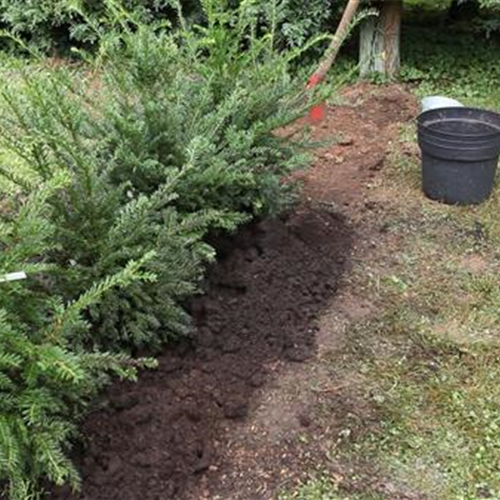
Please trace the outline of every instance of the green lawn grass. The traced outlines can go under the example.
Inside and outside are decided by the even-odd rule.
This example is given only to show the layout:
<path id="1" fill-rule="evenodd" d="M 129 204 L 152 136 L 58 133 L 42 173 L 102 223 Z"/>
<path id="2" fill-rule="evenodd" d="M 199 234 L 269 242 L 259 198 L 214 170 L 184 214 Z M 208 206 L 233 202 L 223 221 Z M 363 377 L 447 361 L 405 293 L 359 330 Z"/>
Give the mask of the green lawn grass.
<path id="1" fill-rule="evenodd" d="M 498 221 L 500 195 L 495 195 L 487 204 L 472 208 L 455 208 L 429 202 L 420 193 L 418 161 L 405 161 L 396 151 L 383 181 L 394 202 L 383 218 L 389 232 L 398 242 L 398 247 L 386 255 L 376 255 L 377 262 L 366 261 L 359 264 L 352 279 L 372 300 L 382 305 L 377 315 L 368 321 L 354 324 L 349 328 L 347 355 L 343 362 L 347 371 L 362 375 L 364 380 L 359 396 L 370 400 L 381 419 L 372 431 L 348 441 L 333 452 L 336 461 L 354 464 L 358 459 L 373 464 L 373 470 L 411 492 L 417 492 L 432 500 L 478 500 L 482 498 L 500 498 L 500 228 Z M 390 496 L 377 497 L 368 492 L 362 497 L 341 492 L 320 477 L 311 481 L 285 499 L 321 500 L 396 499 Z M 338 369 L 338 358 L 326 360 Z"/>
<path id="2" fill-rule="evenodd" d="M 346 368 L 365 378 L 359 396 L 371 400 L 380 418 L 373 431 L 350 440 L 333 452 L 336 460 L 353 463 L 360 459 L 373 465 L 374 470 L 410 491 L 432 500 L 476 500 L 500 497 L 500 195 L 496 192 L 488 202 L 476 207 L 456 208 L 430 202 L 421 195 L 419 160 L 402 154 L 396 143 L 380 184 L 388 193 L 382 221 L 399 246 L 377 256 L 378 262 L 362 262 L 354 270 L 352 281 L 381 307 L 376 317 L 350 326 Z M 415 26 L 410 23 L 403 30 L 403 58 L 402 79 L 419 96 L 442 94 L 462 100 L 465 104 L 500 110 L 500 45 L 498 40 L 488 40 L 472 30 Z M 353 500 L 396 499 L 390 496 L 375 497 L 369 492 L 360 497 L 338 489 L 332 482 L 320 475 L 284 496 L 283 500 Z M 416 141 L 415 126 L 411 123 L 401 131 L 400 142 Z M 340 361 L 331 359 L 332 366 Z"/>
<path id="3" fill-rule="evenodd" d="M 383 498 L 377 495 L 348 495 L 341 493 L 335 484 L 325 476 L 318 475 L 318 477 L 313 478 L 303 484 L 300 488 L 293 492 L 283 494 L 279 498 L 279 500 L 383 500 Z"/>

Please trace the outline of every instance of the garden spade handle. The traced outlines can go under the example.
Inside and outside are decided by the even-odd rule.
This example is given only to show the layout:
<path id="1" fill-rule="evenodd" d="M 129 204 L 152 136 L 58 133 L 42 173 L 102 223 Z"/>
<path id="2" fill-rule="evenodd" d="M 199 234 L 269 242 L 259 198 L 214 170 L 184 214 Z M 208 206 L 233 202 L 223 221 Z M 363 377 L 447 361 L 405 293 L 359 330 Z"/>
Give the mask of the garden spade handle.
<path id="1" fill-rule="evenodd" d="M 349 0 L 338 27 L 330 45 L 326 51 L 324 58 L 318 68 L 309 79 L 308 86 L 310 88 L 315 86 L 324 79 L 335 61 L 341 46 L 347 35 L 352 22 L 355 16 L 361 0 Z"/>
<path id="2" fill-rule="evenodd" d="M 361 0 L 349 0 L 335 34 L 329 46 L 321 63 L 317 69 L 309 79 L 307 86 L 308 89 L 313 88 L 325 79 L 328 72 L 332 66 L 347 35 L 352 22 L 355 16 Z M 312 122 L 321 121 L 325 115 L 325 108 L 324 104 L 314 106 L 310 111 L 309 117 Z"/>

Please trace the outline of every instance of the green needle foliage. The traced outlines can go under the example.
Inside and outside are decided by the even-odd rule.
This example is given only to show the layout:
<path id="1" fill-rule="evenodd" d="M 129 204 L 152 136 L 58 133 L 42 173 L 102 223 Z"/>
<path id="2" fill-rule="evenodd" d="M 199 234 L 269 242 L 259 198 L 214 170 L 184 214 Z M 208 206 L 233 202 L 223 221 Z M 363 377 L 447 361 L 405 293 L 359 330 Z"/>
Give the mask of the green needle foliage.
<path id="1" fill-rule="evenodd" d="M 96 36 L 88 24 L 87 18 L 97 23 L 104 14 L 106 8 L 104 2 L 92 0 L 0 0 L 0 18 L 3 26 L 40 48 L 47 51 L 63 51 L 73 44 L 93 44 L 96 40 Z M 134 12 L 136 16 L 144 21 L 169 14 L 166 0 L 124 0 L 125 7 Z M 73 7 L 77 6 L 85 11 L 86 15 L 82 18 Z M 195 1 L 186 0 L 187 7 Z"/>
<path id="2" fill-rule="evenodd" d="M 5 111 L 0 118 L 0 144 L 23 164 L 22 176 L 17 165 L 1 167 L 0 172 L 26 195 L 40 183 L 63 173 L 70 179 L 67 187 L 50 198 L 58 247 L 49 257 L 62 271 L 56 283 L 58 291 L 70 301 L 82 293 L 93 283 L 119 271 L 130 260 L 138 260 L 147 252 L 154 251 L 156 256 L 146 267 L 159 277 L 154 283 L 139 283 L 115 294 L 109 293 L 90 313 L 94 325 L 92 337 L 81 340 L 87 344 L 109 348 L 159 347 L 165 340 L 190 332 L 189 318 L 180 304 L 196 291 L 206 264 L 214 258 L 214 251 L 203 241 L 209 231 L 230 230 L 250 218 L 282 210 L 292 199 L 292 184 L 281 181 L 307 160 L 302 144 L 276 131 L 303 115 L 308 106 L 301 82 L 293 81 L 287 69 L 297 53 L 279 53 L 274 47 L 274 31 L 256 34 L 260 15 L 265 15 L 251 2 L 245 2 L 235 11 L 227 10 L 220 0 L 203 1 L 208 26 L 188 27 L 178 4 L 180 30 L 173 31 L 138 23 L 117 4 L 109 1 L 109 29 L 102 36 L 100 55 L 88 67 L 22 70 L 18 78 L 3 81 L 0 99 Z"/>
<path id="3" fill-rule="evenodd" d="M 176 178 L 165 176 L 163 185 L 150 194 L 133 192 L 130 183 L 114 184 L 109 177 L 114 163 L 104 143 L 108 140 L 86 104 L 80 89 L 68 88 L 72 77 L 64 70 L 56 73 L 43 73 L 27 76 L 21 93 L 6 85 L 3 92 L 5 109 L 10 111 L 4 118 L 4 147 L 21 159 L 24 175 L 19 174 L 18 164 L 5 165 L 2 169 L 6 177 L 12 180 L 23 195 L 37 188 L 38 183 L 48 181 L 61 174 L 70 178 L 67 186 L 47 199 L 53 208 L 51 215 L 58 247 L 50 252 L 49 259 L 61 269 L 53 284 L 67 300 L 74 300 L 94 283 L 118 272 L 131 260 L 138 260 L 149 252 L 156 251 L 156 257 L 147 264 L 148 271 L 158 275 L 158 280 L 129 287 L 126 291 L 107 294 L 99 304 L 89 310 L 94 326 L 92 339 L 83 337 L 79 340 L 83 343 L 114 348 L 147 344 L 152 346 L 159 345 L 160 337 L 156 335 L 161 328 L 162 341 L 172 333 L 187 333 L 187 317 L 175 301 L 194 292 L 196 282 L 201 276 L 203 262 L 214 254 L 200 239 L 210 222 L 215 221 L 217 215 L 208 211 L 181 216 L 174 207 Z"/>
<path id="4" fill-rule="evenodd" d="M 215 251 L 206 241 L 213 232 L 230 231 L 250 219 L 281 211 L 293 201 L 293 185 L 286 177 L 307 161 L 303 142 L 291 124 L 311 106 L 301 81 L 291 78 L 288 66 L 307 48 L 285 53 L 275 49 L 277 33 L 272 8 L 261 9 L 254 1 L 245 1 L 235 10 L 228 10 L 223 0 L 203 0 L 204 26 L 190 25 L 183 16 L 180 3 L 174 3 L 178 27 L 144 25 L 113 1 L 106 2 L 106 18 L 87 22 L 99 40 L 99 53 L 79 64 L 52 66 L 41 60 L 3 74 L 0 83 L 0 192 L 0 305 L 0 477 L 11 500 L 25 500 L 37 494 L 41 478 L 78 487 L 78 476 L 67 456 L 76 432 L 76 419 L 111 376 L 134 377 L 136 369 L 152 363 L 128 357 L 140 348 L 160 348 L 167 340 L 190 333 L 190 319 L 182 304 L 197 291 L 208 263 L 215 259 Z M 29 280 L 2 283 L 1 273 L 26 271 Z"/>
<path id="5" fill-rule="evenodd" d="M 14 33 L 25 41 L 47 53 L 69 54 L 71 47 L 97 48 L 102 38 L 94 30 L 96 25 L 106 24 L 108 13 L 107 2 L 92 0 L 0 0 L 0 18 L 2 27 Z M 307 10 L 301 0 L 281 0 L 277 2 L 269 2 L 265 0 L 255 0 L 251 3 L 259 10 L 274 8 L 275 19 L 279 41 L 283 46 L 300 47 L 308 43 L 311 38 L 323 32 L 331 32 L 335 22 L 335 16 L 344 5 L 343 0 L 309 0 Z M 176 11 L 173 0 L 122 0 L 121 4 L 137 21 L 150 23 L 167 21 L 176 24 Z M 206 10 L 201 0 L 180 0 L 184 13 L 192 23 L 195 19 L 203 24 L 206 20 Z M 226 4 L 233 7 L 243 4 L 249 4 L 248 0 L 227 0 Z M 493 2 L 498 0 L 483 0 Z M 260 20 L 265 24 L 265 19 Z"/>
<path id="6" fill-rule="evenodd" d="M 81 313 L 100 300 L 111 290 L 126 287 L 137 281 L 152 281 L 155 276 L 142 270 L 150 255 L 137 262 L 131 262 L 120 272 L 96 284 L 74 301 L 65 306 L 60 296 L 51 293 L 52 280 L 57 270 L 42 255 L 56 249 L 54 226 L 49 222 L 52 209 L 46 201 L 64 186 L 53 184 L 39 185 L 37 191 L 21 202 L 13 202 L 3 207 L 0 226 L 0 485 L 4 483 L 10 500 L 23 500 L 36 497 L 38 481 L 44 476 L 58 484 L 68 482 L 77 488 L 79 482 L 78 474 L 67 456 L 70 439 L 76 436 L 76 418 L 92 398 L 110 379 L 110 375 L 117 375 L 123 378 L 135 379 L 137 367 L 153 365 L 150 360 L 133 360 L 125 355 L 82 350 L 73 342 L 92 327 Z M 6 274 L 22 271 L 27 274 L 27 281 L 5 281 Z"/>

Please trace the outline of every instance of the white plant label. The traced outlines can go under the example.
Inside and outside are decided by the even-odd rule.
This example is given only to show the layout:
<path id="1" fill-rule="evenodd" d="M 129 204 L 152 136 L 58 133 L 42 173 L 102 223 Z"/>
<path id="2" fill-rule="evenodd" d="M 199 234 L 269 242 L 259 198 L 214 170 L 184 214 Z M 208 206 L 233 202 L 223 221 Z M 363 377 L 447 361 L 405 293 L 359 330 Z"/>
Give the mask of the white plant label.
<path id="1" fill-rule="evenodd" d="M 27 279 L 27 276 L 25 272 L 21 271 L 22 272 L 8 273 L 10 274 L 0 275 L 0 283 L 10 282 L 13 281 L 17 281 Z"/>

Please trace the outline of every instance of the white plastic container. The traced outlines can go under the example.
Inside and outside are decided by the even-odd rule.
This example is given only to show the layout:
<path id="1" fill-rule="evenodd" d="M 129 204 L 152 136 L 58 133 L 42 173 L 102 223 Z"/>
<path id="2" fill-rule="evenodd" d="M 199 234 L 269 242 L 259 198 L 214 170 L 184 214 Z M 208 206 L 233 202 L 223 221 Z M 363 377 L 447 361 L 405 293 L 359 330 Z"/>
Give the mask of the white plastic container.
<path id="1" fill-rule="evenodd" d="M 442 96 L 431 96 L 425 97 L 422 101 L 422 112 L 423 112 L 435 109 L 451 107 L 463 107 L 463 104 L 458 101 L 457 100 Z"/>

